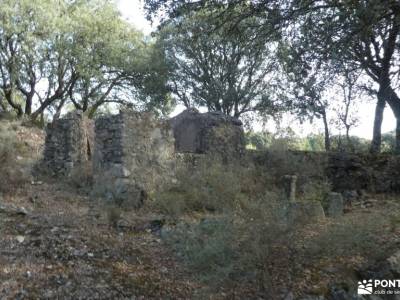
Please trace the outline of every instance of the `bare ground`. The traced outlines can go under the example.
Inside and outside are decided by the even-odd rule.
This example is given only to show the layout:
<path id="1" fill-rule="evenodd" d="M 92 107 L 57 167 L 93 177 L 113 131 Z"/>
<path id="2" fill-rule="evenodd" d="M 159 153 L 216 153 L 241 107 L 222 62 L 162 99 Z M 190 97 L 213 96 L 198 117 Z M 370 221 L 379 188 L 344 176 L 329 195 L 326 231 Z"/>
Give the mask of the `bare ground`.
<path id="1" fill-rule="evenodd" d="M 161 241 L 156 232 L 152 232 L 148 220 L 130 215 L 130 219 L 136 222 L 129 222 L 117 229 L 110 226 L 105 212 L 98 211 L 86 195 L 74 192 L 69 186 L 54 182 L 30 185 L 26 188 L 3 200 L 3 210 L 0 214 L 0 299 L 137 299 L 164 298 L 185 299 L 190 298 L 197 285 L 187 281 L 186 276 L 166 248 L 160 245 Z"/>

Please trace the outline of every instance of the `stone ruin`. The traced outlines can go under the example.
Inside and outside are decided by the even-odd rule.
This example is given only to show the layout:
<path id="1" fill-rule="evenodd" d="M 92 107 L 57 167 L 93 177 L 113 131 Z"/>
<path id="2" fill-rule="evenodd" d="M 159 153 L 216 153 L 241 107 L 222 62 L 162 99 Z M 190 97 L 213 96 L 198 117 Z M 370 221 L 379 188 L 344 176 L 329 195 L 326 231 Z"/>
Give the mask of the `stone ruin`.
<path id="1" fill-rule="evenodd" d="M 83 164 L 87 163 L 91 160 L 93 148 L 93 122 L 85 117 L 80 111 L 68 113 L 64 118 L 55 120 L 55 121 L 47 126 L 44 153 L 44 158 L 43 162 L 48 169 L 55 174 L 70 175 L 74 168 Z"/>
<path id="2" fill-rule="evenodd" d="M 79 171 L 81 166 L 92 166 L 90 171 L 93 176 L 93 194 L 120 204 L 137 207 L 148 197 L 174 183 L 177 169 L 182 168 L 189 172 L 196 167 L 198 161 L 223 158 L 222 163 L 235 164 L 243 162 L 261 172 L 260 176 L 267 175 L 269 170 L 273 167 L 268 159 L 268 152 L 256 153 L 246 151 L 243 129 L 239 120 L 216 113 L 200 113 L 196 110 L 190 109 L 169 120 L 159 120 L 152 113 L 122 112 L 117 115 L 100 117 L 94 123 L 79 112 L 68 113 L 64 118 L 56 120 L 47 127 L 43 162 L 52 173 L 69 176 L 73 176 L 73 170 Z M 340 215 L 343 204 L 349 202 L 345 195 L 351 192 L 356 194 L 360 191 L 384 192 L 396 192 L 400 190 L 399 169 L 399 161 L 397 157 L 383 155 L 373 158 L 361 155 L 334 153 L 319 153 L 293 152 L 294 165 L 302 165 L 305 161 L 309 165 L 322 168 L 320 176 L 328 176 L 333 191 L 341 193 L 344 198 L 332 197 L 328 215 Z M 283 186 L 288 202 L 295 206 L 295 193 L 296 180 L 300 190 L 305 183 L 291 175 L 283 178 Z"/>
<path id="3" fill-rule="evenodd" d="M 121 112 L 120 114 L 98 118 L 95 123 L 95 146 L 93 167 L 94 183 L 93 193 L 104 196 L 111 201 L 125 206 L 138 207 L 152 193 L 164 187 L 174 178 L 174 140 L 172 130 L 167 122 L 158 120 L 150 113 Z"/>
<path id="4" fill-rule="evenodd" d="M 216 112 L 201 113 L 195 109 L 188 109 L 170 120 L 170 123 L 174 133 L 176 152 L 182 153 L 213 154 L 218 154 L 226 159 L 243 156 L 245 149 L 245 143 L 244 134 L 241 121 L 235 118 Z"/>
<path id="5" fill-rule="evenodd" d="M 159 120 L 151 113 L 141 113 L 130 111 L 121 112 L 117 115 L 106 116 L 97 118 L 94 125 L 80 112 L 69 113 L 64 118 L 56 120 L 48 126 L 44 154 L 44 164 L 56 174 L 70 175 L 75 168 L 79 173 L 79 168 L 82 164 L 90 162 L 92 166 L 93 182 L 93 194 L 125 206 L 138 207 L 148 197 L 155 192 L 162 189 L 175 181 L 176 165 L 182 162 L 176 153 L 219 154 L 226 159 L 243 155 L 245 146 L 243 129 L 239 120 L 216 113 L 206 113 L 202 114 L 195 110 L 187 110 L 170 120 Z M 185 161 L 180 167 L 189 165 Z"/>

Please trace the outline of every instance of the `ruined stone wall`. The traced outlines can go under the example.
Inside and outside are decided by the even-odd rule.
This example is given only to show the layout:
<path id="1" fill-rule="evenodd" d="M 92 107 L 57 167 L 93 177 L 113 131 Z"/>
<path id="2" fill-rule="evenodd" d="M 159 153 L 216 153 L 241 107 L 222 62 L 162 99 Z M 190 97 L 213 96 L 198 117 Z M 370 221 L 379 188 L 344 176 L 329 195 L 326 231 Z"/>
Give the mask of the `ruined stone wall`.
<path id="1" fill-rule="evenodd" d="M 149 196 L 169 183 L 174 177 L 174 140 L 172 130 L 167 122 L 158 120 L 150 113 L 121 112 L 119 115 L 103 117 L 96 120 L 95 127 L 94 179 L 94 193 L 100 195 L 113 202 L 126 206 L 138 207 Z"/>
<path id="2" fill-rule="evenodd" d="M 348 190 L 363 190 L 380 193 L 400 192 L 400 156 L 385 154 L 374 155 L 366 154 L 330 153 L 327 166 L 327 174 L 330 179 L 335 190 L 340 192 Z"/>
<path id="3" fill-rule="evenodd" d="M 242 124 L 238 119 L 216 112 L 201 113 L 195 109 L 188 109 L 170 120 L 171 125 L 174 133 L 176 153 L 192 153 L 218 155 L 228 160 L 231 158 L 236 159 L 243 156 L 245 148 L 245 139 Z"/>
<path id="4" fill-rule="evenodd" d="M 157 120 L 152 113 L 121 112 L 117 115 L 101 117 L 95 121 L 95 130 L 92 122 L 79 112 L 70 113 L 48 126 L 44 154 L 44 164 L 56 174 L 71 175 L 72 170 L 78 170 L 81 165 L 93 161 L 93 194 L 121 205 L 139 207 L 145 199 L 171 185 L 174 181 L 178 170 L 194 171 L 198 165 L 221 163 L 233 166 L 245 166 L 256 170 L 263 178 L 277 180 L 276 185 L 286 175 L 297 175 L 297 186 L 300 194 L 310 181 L 322 182 L 326 177 L 332 185 L 332 190 L 341 193 L 348 191 L 363 190 L 373 192 L 400 192 L 400 157 L 389 155 L 374 156 L 363 154 L 335 153 L 323 153 L 292 151 L 273 152 L 244 151 L 244 139 L 242 126 L 232 118 L 210 113 L 202 114 L 193 110 L 189 110 L 168 121 Z"/>
<path id="5" fill-rule="evenodd" d="M 69 175 L 74 169 L 91 160 L 91 154 L 93 146 L 93 125 L 92 121 L 87 119 L 81 112 L 75 111 L 77 112 L 72 112 L 48 125 L 46 129 L 46 135 L 43 162 L 48 169 L 56 174 Z"/>
<path id="6" fill-rule="evenodd" d="M 323 152 L 290 151 L 286 153 L 277 153 L 265 151 L 247 151 L 247 158 L 254 163 L 257 168 L 260 168 L 263 174 L 275 176 L 277 178 L 287 174 L 291 175 L 294 174 L 299 175 L 299 186 L 306 184 L 303 179 L 307 180 L 314 179 L 320 180 L 324 177 L 328 179 L 332 186 L 332 190 L 337 192 L 356 191 L 364 190 L 369 192 L 386 193 L 395 193 L 400 192 L 400 156 L 386 154 L 374 155 L 358 153 L 334 152 L 327 153 Z"/>

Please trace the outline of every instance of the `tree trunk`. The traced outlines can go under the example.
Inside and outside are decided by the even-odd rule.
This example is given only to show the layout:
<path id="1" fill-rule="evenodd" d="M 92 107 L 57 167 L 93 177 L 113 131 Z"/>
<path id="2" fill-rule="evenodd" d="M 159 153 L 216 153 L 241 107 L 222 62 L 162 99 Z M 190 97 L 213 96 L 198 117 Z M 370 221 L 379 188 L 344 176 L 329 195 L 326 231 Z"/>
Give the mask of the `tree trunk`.
<path id="1" fill-rule="evenodd" d="M 346 132 L 346 138 L 348 145 L 349 147 L 351 142 L 349 132 L 350 128 L 347 124 L 345 127 L 347 128 L 345 128 Z"/>
<path id="2" fill-rule="evenodd" d="M 58 105 L 55 113 L 53 117 L 53 123 L 56 120 L 58 120 L 61 114 L 62 109 L 66 100 L 66 98 L 65 98 L 61 100 L 59 105 Z M 40 114 L 43 115 L 43 112 Z"/>
<path id="3" fill-rule="evenodd" d="M 395 152 L 396 154 L 400 154 L 400 98 L 390 85 L 387 85 L 385 89 L 384 90 L 385 98 L 387 102 L 392 110 L 395 116 L 396 120 L 395 148 Z"/>
<path id="4" fill-rule="evenodd" d="M 43 111 L 40 115 L 40 126 L 42 129 L 45 128 L 45 122 L 44 113 Z"/>
<path id="5" fill-rule="evenodd" d="M 32 95 L 28 95 L 26 99 L 25 106 L 25 114 L 29 116 L 32 112 L 33 94 Z"/>
<path id="6" fill-rule="evenodd" d="M 376 106 L 375 112 L 375 116 L 373 130 L 373 137 L 371 142 L 370 151 L 372 153 L 378 153 L 380 152 L 381 144 L 381 128 L 383 120 L 383 115 L 386 103 L 384 95 L 380 90 L 378 93 L 378 100 Z"/>
<path id="7" fill-rule="evenodd" d="M 346 137 L 348 150 L 351 150 L 349 151 L 354 152 L 355 150 L 355 148 L 352 141 L 350 137 L 349 130 L 350 132 L 350 126 L 348 125 L 346 125 Z"/>
<path id="8" fill-rule="evenodd" d="M 330 151 L 331 149 L 331 143 L 330 139 L 328 123 L 326 114 L 325 109 L 322 113 L 322 115 L 324 126 L 324 133 L 325 147 L 325 151 Z"/>
<path id="9" fill-rule="evenodd" d="M 395 136 L 396 140 L 395 147 L 395 152 L 396 154 L 400 154 L 400 118 L 396 118 L 396 132 Z"/>

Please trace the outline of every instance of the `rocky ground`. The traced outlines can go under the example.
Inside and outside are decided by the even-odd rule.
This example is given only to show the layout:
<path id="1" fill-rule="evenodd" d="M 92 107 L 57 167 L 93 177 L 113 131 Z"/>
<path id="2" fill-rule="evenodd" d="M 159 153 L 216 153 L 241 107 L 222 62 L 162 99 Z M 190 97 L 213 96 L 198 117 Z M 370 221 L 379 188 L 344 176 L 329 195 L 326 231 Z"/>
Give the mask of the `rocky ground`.
<path id="1" fill-rule="evenodd" d="M 152 226 L 151 220 L 137 217 L 130 217 L 136 222 L 120 221 L 117 228 L 111 225 L 106 212 L 101 212 L 95 209 L 89 198 L 72 190 L 71 187 L 54 182 L 34 182 L 30 186 L 12 196 L 2 199 L 0 210 L 0 299 L 155 299 L 166 298 L 185 299 L 190 298 L 196 288 L 195 284 L 187 281 L 184 271 L 177 264 L 173 256 L 166 247 L 162 247 L 157 226 Z"/>

